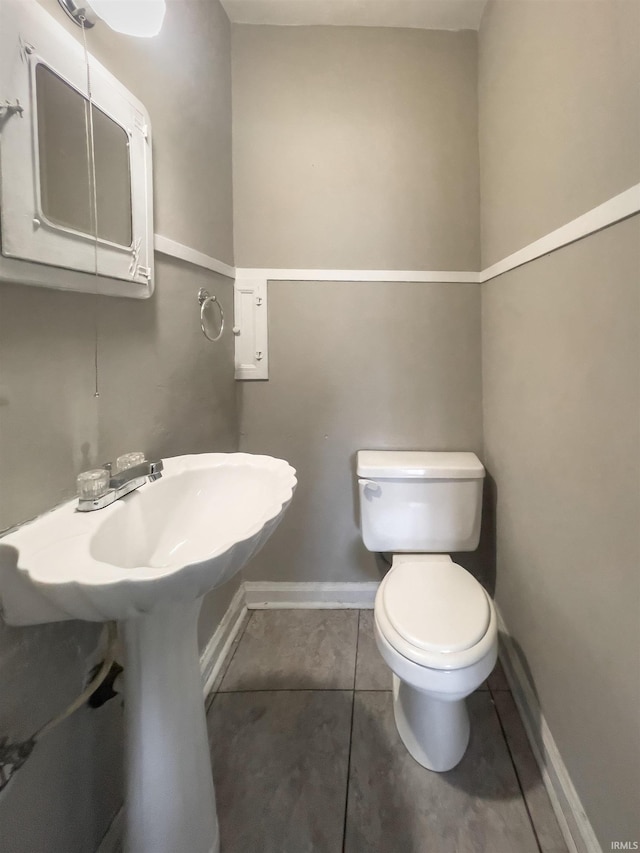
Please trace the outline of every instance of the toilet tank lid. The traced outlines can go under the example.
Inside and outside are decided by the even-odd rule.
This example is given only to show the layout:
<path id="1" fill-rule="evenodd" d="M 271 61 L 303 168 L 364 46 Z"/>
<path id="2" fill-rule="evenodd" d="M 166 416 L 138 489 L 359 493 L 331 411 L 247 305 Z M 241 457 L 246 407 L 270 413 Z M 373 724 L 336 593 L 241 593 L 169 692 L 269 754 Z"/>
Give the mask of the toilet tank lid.
<path id="1" fill-rule="evenodd" d="M 434 479 L 479 479 L 485 477 L 485 468 L 473 452 L 400 451 L 392 450 L 359 450 L 357 456 L 357 473 L 359 477 L 378 479 L 406 479 L 411 478 Z"/>

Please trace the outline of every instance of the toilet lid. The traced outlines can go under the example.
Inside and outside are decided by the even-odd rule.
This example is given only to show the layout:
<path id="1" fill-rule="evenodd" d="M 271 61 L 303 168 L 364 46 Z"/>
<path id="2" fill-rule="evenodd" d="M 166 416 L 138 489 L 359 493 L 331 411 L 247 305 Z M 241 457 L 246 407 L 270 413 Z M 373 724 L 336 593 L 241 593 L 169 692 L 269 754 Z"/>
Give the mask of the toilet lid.
<path id="1" fill-rule="evenodd" d="M 384 609 L 391 625 L 403 639 L 415 647 L 434 652 L 459 652 L 470 648 L 479 642 L 486 633 L 490 620 L 490 609 L 486 594 L 480 584 L 462 567 L 452 562 L 414 563 L 408 562 L 400 565 L 390 571 L 384 581 L 383 598 Z"/>

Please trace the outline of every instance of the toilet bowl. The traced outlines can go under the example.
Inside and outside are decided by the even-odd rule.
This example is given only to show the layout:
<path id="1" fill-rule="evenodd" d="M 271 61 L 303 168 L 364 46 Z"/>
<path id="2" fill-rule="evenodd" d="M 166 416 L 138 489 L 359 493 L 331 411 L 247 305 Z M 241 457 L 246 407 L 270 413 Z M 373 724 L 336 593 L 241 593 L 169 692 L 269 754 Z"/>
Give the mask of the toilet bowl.
<path id="1" fill-rule="evenodd" d="M 423 766 L 434 771 L 443 772 L 457 765 L 466 751 L 470 730 L 468 713 L 464 699 L 479 687 L 495 666 L 497 655 L 497 626 L 495 610 L 491 599 L 472 576 L 447 556 L 433 555 L 395 555 L 391 569 L 380 584 L 374 608 L 375 639 L 381 655 L 393 673 L 393 702 L 396 725 L 401 738 L 410 754 Z"/>
<path id="2" fill-rule="evenodd" d="M 469 740 L 470 724 L 465 700 L 491 673 L 497 658 L 497 621 L 493 602 L 478 581 L 444 551 L 475 550 L 479 542 L 483 468 L 475 454 L 413 451 L 361 451 L 357 454 L 362 535 L 366 548 L 394 554 L 391 567 L 379 586 L 374 607 L 375 640 L 382 656 L 393 673 L 393 700 L 395 721 L 401 739 L 414 759 L 430 770 L 441 772 L 451 769 L 463 758 Z"/>

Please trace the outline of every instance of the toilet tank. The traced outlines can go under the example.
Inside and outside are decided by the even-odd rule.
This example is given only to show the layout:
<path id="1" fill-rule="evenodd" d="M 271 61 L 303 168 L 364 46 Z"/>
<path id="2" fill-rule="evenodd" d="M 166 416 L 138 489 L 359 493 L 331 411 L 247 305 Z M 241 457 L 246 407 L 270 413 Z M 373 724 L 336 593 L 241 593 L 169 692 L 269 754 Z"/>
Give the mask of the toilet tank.
<path id="1" fill-rule="evenodd" d="M 473 452 L 388 451 L 362 450 L 357 453 L 357 467 L 362 538 L 367 549 L 376 552 L 408 552 L 445 553 L 476 550 L 480 534 L 484 466 Z"/>

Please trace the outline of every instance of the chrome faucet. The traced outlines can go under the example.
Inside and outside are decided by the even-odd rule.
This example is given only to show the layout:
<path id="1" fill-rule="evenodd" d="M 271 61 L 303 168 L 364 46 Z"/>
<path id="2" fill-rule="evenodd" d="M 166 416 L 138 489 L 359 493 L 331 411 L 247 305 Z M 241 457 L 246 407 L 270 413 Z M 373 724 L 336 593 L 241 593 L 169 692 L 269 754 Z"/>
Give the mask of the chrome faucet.
<path id="1" fill-rule="evenodd" d="M 111 465 L 107 464 L 101 468 L 83 472 L 78 478 L 78 503 L 77 510 L 83 512 L 93 511 L 106 507 L 148 482 L 154 482 L 162 477 L 163 465 L 162 460 L 151 461 L 144 459 L 144 455 L 140 453 L 126 455 L 118 458 L 115 473 L 111 473 Z"/>

